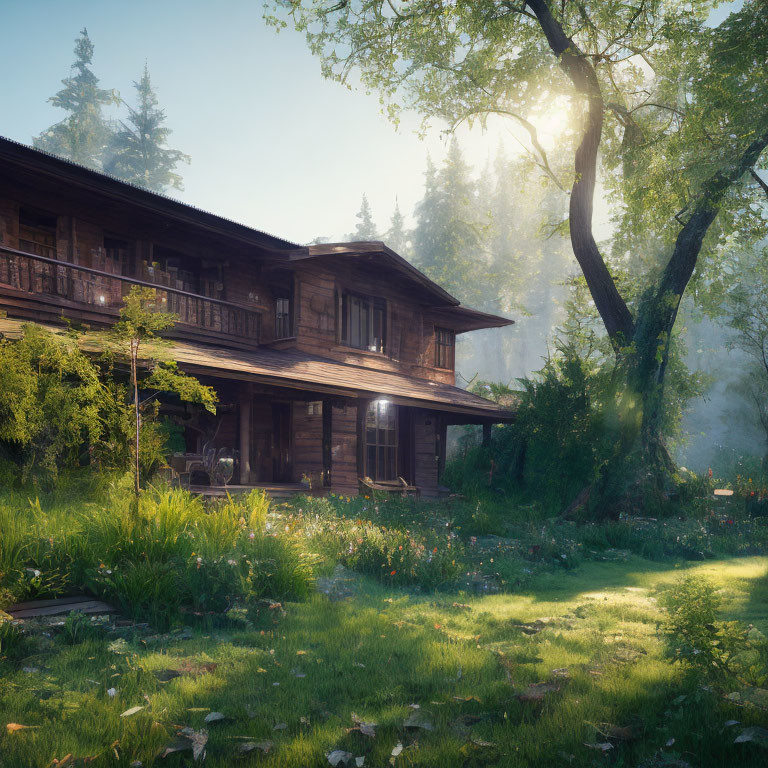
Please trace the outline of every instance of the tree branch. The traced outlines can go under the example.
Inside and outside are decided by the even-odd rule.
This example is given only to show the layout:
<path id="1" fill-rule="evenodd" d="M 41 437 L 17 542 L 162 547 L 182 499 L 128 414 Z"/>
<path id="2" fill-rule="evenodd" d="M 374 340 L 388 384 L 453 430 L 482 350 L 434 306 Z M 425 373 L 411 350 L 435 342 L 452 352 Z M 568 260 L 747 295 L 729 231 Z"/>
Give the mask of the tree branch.
<path id="1" fill-rule="evenodd" d="M 750 174 L 753 178 L 763 190 L 768 197 L 768 184 L 757 172 L 754 168 L 750 168 L 749 171 Z"/>

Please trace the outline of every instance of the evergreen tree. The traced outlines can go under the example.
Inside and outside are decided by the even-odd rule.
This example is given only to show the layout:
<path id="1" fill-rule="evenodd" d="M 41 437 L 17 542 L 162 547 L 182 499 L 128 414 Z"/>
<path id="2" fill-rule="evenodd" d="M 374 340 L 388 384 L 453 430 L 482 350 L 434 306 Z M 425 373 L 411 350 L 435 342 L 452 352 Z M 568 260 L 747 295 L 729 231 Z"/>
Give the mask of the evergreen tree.
<path id="1" fill-rule="evenodd" d="M 396 197 L 395 208 L 391 220 L 390 227 L 386 234 L 386 244 L 399 254 L 410 259 L 408 233 L 405 227 L 405 219 L 399 208 L 399 203 Z"/>
<path id="2" fill-rule="evenodd" d="M 128 107 L 129 115 L 127 121 L 121 121 L 119 130 L 114 134 L 111 144 L 112 156 L 105 165 L 105 170 L 124 180 L 157 192 L 164 192 L 170 187 L 182 190 L 182 177 L 174 171 L 180 162 L 189 162 L 190 157 L 181 152 L 167 147 L 167 140 L 171 130 L 165 126 L 166 112 L 159 108 L 156 93 L 152 86 L 146 63 L 140 81 L 133 82 L 138 94 L 137 108 Z"/>
<path id="3" fill-rule="evenodd" d="M 49 103 L 70 113 L 66 118 L 45 130 L 32 141 L 35 147 L 72 160 L 93 168 L 101 168 L 105 151 L 111 136 L 110 126 L 102 115 L 102 107 L 120 101 L 115 91 L 98 88 L 99 81 L 90 68 L 93 56 L 94 47 L 84 27 L 76 41 L 74 51 L 76 58 L 69 76 L 62 81 L 64 88 L 49 99 Z"/>
<path id="4" fill-rule="evenodd" d="M 453 137 L 443 166 L 438 172 L 429 158 L 425 178 L 425 193 L 416 210 L 417 223 L 413 233 L 414 264 L 430 277 L 469 305 L 483 307 L 494 301 L 496 294 L 493 282 L 490 278 L 488 261 L 483 252 L 484 233 L 487 226 L 487 215 L 482 212 L 477 197 L 477 187 L 463 158 L 457 140 Z"/>
<path id="5" fill-rule="evenodd" d="M 360 211 L 356 214 L 358 222 L 354 231 L 346 238 L 351 241 L 370 241 L 380 239 L 373 218 L 367 196 L 363 194 Z"/>

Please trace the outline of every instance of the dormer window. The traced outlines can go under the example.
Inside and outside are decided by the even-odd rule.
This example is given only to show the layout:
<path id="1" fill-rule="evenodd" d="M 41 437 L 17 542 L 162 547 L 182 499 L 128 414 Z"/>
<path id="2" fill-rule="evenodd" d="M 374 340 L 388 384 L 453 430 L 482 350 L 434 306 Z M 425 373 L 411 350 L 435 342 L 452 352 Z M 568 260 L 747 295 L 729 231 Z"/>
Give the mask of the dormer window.
<path id="1" fill-rule="evenodd" d="M 367 351 L 383 353 L 386 347 L 386 303 L 384 299 L 370 297 L 344 291 L 341 298 L 341 343 L 347 346 Z"/>
<path id="2" fill-rule="evenodd" d="M 455 331 L 443 328 L 436 328 L 435 347 L 435 367 L 445 369 L 453 370 L 455 365 Z"/>

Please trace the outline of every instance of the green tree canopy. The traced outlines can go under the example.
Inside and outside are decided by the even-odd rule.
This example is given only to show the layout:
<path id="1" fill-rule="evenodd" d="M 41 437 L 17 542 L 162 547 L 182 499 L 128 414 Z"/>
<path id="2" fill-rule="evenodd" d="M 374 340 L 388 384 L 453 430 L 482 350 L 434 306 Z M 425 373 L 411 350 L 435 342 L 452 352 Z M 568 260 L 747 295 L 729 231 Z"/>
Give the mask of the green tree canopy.
<path id="1" fill-rule="evenodd" d="M 119 99 L 115 91 L 100 88 L 98 79 L 91 69 L 94 47 L 84 27 L 75 43 L 75 59 L 70 75 L 62 81 L 64 87 L 48 100 L 52 105 L 68 112 L 67 117 L 45 130 L 32 141 L 35 147 L 72 160 L 99 170 L 102 166 L 105 150 L 110 140 L 111 132 L 109 124 L 102 115 L 102 107 L 118 103 Z"/>
<path id="2" fill-rule="evenodd" d="M 166 119 L 165 111 L 158 106 L 158 98 L 152 86 L 146 63 L 141 79 L 134 84 L 138 97 L 136 107 L 128 106 L 128 119 L 120 122 L 120 127 L 113 136 L 110 146 L 111 157 L 105 165 L 105 170 L 124 180 L 157 192 L 163 192 L 170 188 L 183 189 L 182 177 L 175 171 L 179 163 L 191 161 L 189 156 L 179 151 L 166 147 L 171 130 L 165 125 Z"/>

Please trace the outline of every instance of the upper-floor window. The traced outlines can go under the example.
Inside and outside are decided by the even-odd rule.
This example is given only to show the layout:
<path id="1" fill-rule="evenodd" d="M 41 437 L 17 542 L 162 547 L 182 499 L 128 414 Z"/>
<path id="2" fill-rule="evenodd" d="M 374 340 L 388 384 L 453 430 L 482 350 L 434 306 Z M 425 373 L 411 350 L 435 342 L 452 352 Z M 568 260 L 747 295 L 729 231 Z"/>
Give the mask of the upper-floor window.
<path id="1" fill-rule="evenodd" d="M 280 339 L 292 337 L 291 299 L 288 297 L 279 297 L 275 299 L 275 339 Z"/>
<path id="2" fill-rule="evenodd" d="M 440 328 L 436 328 L 435 349 L 435 367 L 453 370 L 455 363 L 455 331 L 448 329 Z"/>
<path id="3" fill-rule="evenodd" d="M 341 300 L 341 342 L 346 345 L 358 349 L 383 353 L 386 346 L 386 301 L 382 299 L 369 297 L 349 292 L 343 292 Z"/>
<path id="4" fill-rule="evenodd" d="M 19 212 L 19 250 L 49 258 L 56 259 L 56 228 L 57 220 L 56 216 L 34 209 L 22 207 Z"/>

